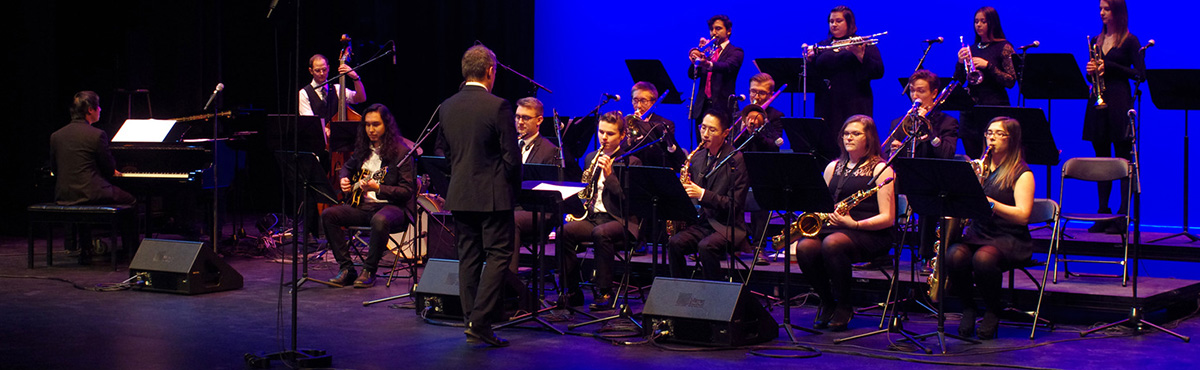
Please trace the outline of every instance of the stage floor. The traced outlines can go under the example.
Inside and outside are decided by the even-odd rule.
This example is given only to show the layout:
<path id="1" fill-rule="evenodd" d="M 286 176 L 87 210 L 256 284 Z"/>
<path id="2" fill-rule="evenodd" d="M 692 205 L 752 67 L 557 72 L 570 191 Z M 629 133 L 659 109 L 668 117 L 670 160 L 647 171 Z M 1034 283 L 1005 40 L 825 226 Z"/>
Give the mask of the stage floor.
<path id="1" fill-rule="evenodd" d="M 1080 338 L 1078 332 L 1101 322 L 1087 320 L 1095 311 L 1073 305 L 1053 306 L 1047 316 L 1060 321 L 1054 331 L 1038 330 L 1036 340 L 1029 341 L 1029 327 L 1001 327 L 1000 338 L 977 345 L 948 341 L 948 355 L 923 355 L 905 347 L 889 349 L 900 335 L 878 336 L 837 345 L 832 340 L 875 330 L 880 318 L 861 315 L 852 320 L 848 332 L 816 335 L 795 331 L 799 342 L 822 352 L 815 358 L 770 358 L 751 355 L 751 347 L 697 352 L 695 347 L 651 344 L 617 345 L 591 336 L 600 326 L 581 327 L 565 337 L 544 330 L 506 329 L 497 332 L 513 342 L 510 348 L 491 349 L 464 342 L 463 329 L 427 324 L 411 309 L 393 308 L 404 299 L 364 307 L 363 301 L 406 293 L 412 280 L 399 278 L 388 288 L 381 282 L 372 289 L 334 288 L 308 283 L 299 292 L 298 346 L 328 351 L 336 368 L 379 369 L 416 368 L 655 368 L 659 369 L 742 368 L 749 366 L 804 366 L 818 369 L 856 367 L 900 368 L 931 367 L 939 363 L 980 364 L 1058 368 L 1199 366 L 1192 346 L 1162 332 L 1131 336 L 1132 330 L 1120 329 Z M 289 310 L 291 294 L 279 284 L 290 279 L 291 265 L 274 262 L 272 258 L 238 254 L 224 258 L 245 277 L 245 287 L 240 290 L 189 296 L 131 290 L 99 292 L 74 288 L 124 281 L 130 275 L 125 268 L 114 272 L 104 260 L 89 266 L 77 265 L 60 251 L 54 267 L 42 267 L 43 256 L 38 255 L 38 269 L 25 269 L 26 247 L 24 238 L 0 238 L 0 313 L 6 330 L 0 350 L 6 369 L 64 369 L 68 368 L 243 369 L 245 353 L 286 349 L 290 342 Z M 1071 279 L 1051 287 L 1052 296 L 1073 297 L 1102 291 L 1116 298 L 1125 292 L 1114 279 Z M 1174 301 L 1190 302 L 1194 310 L 1197 293 L 1186 290 L 1197 282 L 1172 279 L 1143 279 L 1140 294 L 1179 292 Z M 904 328 L 920 333 L 936 330 L 934 316 L 914 309 Z M 770 291 L 783 265 L 777 262 L 756 272 L 753 287 Z M 794 324 L 809 327 L 816 312 L 813 299 L 808 304 L 791 309 Z M 856 291 L 867 292 L 883 281 L 878 272 L 860 271 Z M 331 278 L 337 265 L 319 259 L 309 266 L 313 278 Z M 1200 335 L 1200 325 L 1193 319 L 1166 324 L 1183 335 Z M 1157 323 L 1194 313 L 1159 310 L 1148 317 Z M 774 349 L 776 355 L 808 355 L 814 352 Z M 957 315 L 949 314 L 946 329 L 953 333 L 957 327 Z M 1017 276 L 1017 290 L 1030 290 L 1027 277 Z M 807 291 L 797 273 L 792 293 Z M 1121 312 L 1128 306 L 1114 301 L 1108 311 Z M 770 311 L 777 321 L 784 317 L 781 306 Z M 630 305 L 639 313 L 643 304 L 634 298 Z M 936 347 L 936 339 L 924 343 Z M 576 316 L 570 322 L 585 321 Z"/>

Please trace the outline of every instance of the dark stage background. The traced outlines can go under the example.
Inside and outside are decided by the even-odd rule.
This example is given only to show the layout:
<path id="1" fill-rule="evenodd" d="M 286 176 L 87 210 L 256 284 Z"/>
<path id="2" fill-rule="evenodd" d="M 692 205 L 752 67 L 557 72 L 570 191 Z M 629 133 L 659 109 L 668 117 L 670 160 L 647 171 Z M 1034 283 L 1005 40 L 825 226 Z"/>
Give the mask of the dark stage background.
<path id="1" fill-rule="evenodd" d="M 154 118 L 169 118 L 198 114 L 218 81 L 226 85 L 217 102 L 223 108 L 255 108 L 270 113 L 294 113 L 297 88 L 312 80 L 306 69 L 309 56 L 320 52 L 336 63 L 341 33 L 354 38 L 354 65 L 366 61 L 389 40 L 397 41 L 396 66 L 388 56 L 360 70 L 369 100 L 359 107 L 382 102 L 394 111 L 404 136 L 415 139 L 438 104 L 458 90 L 461 80 L 460 55 L 478 39 L 495 51 L 501 62 L 527 74 L 533 74 L 533 0 L 499 2 L 459 0 L 426 2 L 366 1 L 299 1 L 299 59 L 297 55 L 297 0 L 281 0 L 270 19 L 266 18 L 270 1 L 143 1 L 108 2 L 24 1 L 14 4 L 19 12 L 10 26 L 11 60 L 19 63 L 13 70 L 22 90 L 6 89 L 10 131 L 4 136 L 0 207 L 0 232 L 22 236 L 26 227 L 24 207 L 35 202 L 53 200 L 53 187 L 38 187 L 38 169 L 47 164 L 49 135 L 69 121 L 67 108 L 74 92 L 91 89 L 101 95 L 102 119 L 96 125 L 113 134 L 126 117 L 149 118 L 144 94 L 134 94 L 131 107 L 127 105 L 128 94 L 118 92 L 149 89 Z M 231 211 L 280 211 L 278 171 L 273 159 L 251 156 L 240 158 L 247 172 L 225 197 Z M 530 93 L 513 75 L 503 72 L 498 77 L 496 93 L 513 101 Z"/>

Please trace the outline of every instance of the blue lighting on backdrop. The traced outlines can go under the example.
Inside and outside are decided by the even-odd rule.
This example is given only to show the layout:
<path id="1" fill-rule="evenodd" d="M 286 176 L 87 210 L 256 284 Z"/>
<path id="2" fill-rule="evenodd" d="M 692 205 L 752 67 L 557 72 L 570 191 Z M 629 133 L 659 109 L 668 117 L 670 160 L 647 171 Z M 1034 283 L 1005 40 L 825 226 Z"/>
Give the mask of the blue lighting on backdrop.
<path id="1" fill-rule="evenodd" d="M 591 109 L 605 92 L 628 96 L 632 83 L 624 59 L 661 59 L 678 89 L 688 96 L 693 82 L 686 77 L 687 51 L 708 34 L 705 21 L 714 14 L 727 14 L 733 22 L 731 42 L 745 49 L 745 61 L 738 76 L 738 93 L 746 93 L 749 77 L 758 72 L 751 61 L 757 58 L 800 57 L 802 43 L 812 44 L 826 38 L 828 11 L 837 5 L 847 5 L 855 11 L 860 35 L 888 31 L 879 45 L 885 64 L 885 78 L 873 82 L 876 122 L 887 122 L 903 113 L 911 104 L 900 92 L 897 78 L 908 77 L 916 66 L 928 38 L 945 37 L 945 43 L 934 46 L 924 66 L 943 77 L 953 74 L 959 35 L 972 39 L 974 11 L 985 5 L 997 7 L 1006 36 L 1016 46 L 1039 40 L 1042 45 L 1029 53 L 1072 53 L 1082 68 L 1087 59 L 1085 36 L 1100 33 L 1098 1 L 1032 1 L 982 2 L 944 1 L 926 2 L 872 1 L 840 2 L 790 1 L 783 2 L 677 1 L 662 2 L 615 0 L 602 2 L 537 1 L 535 12 L 535 78 L 556 92 L 538 97 L 564 115 L 581 115 Z M 1147 87 L 1143 83 L 1142 118 L 1143 224 L 1178 228 L 1182 223 L 1182 195 L 1184 112 L 1157 110 Z M 1200 68 L 1194 34 L 1187 28 L 1200 6 L 1191 1 L 1133 1 L 1129 3 L 1130 29 L 1143 43 L 1154 38 L 1158 45 L 1147 52 L 1147 68 Z M 1080 139 L 1085 100 L 1054 100 L 1049 119 L 1062 160 L 1095 155 L 1090 144 Z M 1094 185 L 1069 186 L 1067 211 L 1091 212 L 1096 207 Z M 799 117 L 804 108 L 800 94 L 784 94 L 773 104 L 791 117 Z M 683 105 L 666 105 L 655 110 L 685 128 L 687 108 Z M 1033 165 L 1038 184 L 1037 197 L 1045 196 L 1046 167 Z M 1061 167 L 1051 168 L 1053 197 L 1057 197 Z M 603 108 L 632 112 L 628 98 Z M 1027 100 L 1026 107 L 1048 109 L 1047 100 Z M 680 145 L 694 147 L 686 130 L 679 130 Z M 1192 198 L 1200 197 L 1196 179 L 1190 183 Z M 1194 164 L 1200 156 L 1200 148 L 1191 149 L 1190 157 Z M 1190 206 L 1192 219 L 1200 215 L 1200 207 Z M 813 98 L 810 93 L 806 110 L 811 116 Z M 1009 92 L 1015 106 L 1017 93 L 1015 88 Z"/>

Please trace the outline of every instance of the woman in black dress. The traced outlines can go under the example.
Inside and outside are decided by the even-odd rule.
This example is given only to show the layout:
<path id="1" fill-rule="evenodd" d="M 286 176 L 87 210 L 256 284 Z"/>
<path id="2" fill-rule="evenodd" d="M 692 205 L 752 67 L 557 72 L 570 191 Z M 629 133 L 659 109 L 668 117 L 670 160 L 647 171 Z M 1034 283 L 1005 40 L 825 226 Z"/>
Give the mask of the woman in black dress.
<path id="1" fill-rule="evenodd" d="M 1007 90 L 1015 85 L 1016 75 L 1011 56 L 1015 53 L 1011 43 L 1007 41 L 1001 25 L 998 13 L 994 8 L 986 6 L 976 11 L 974 18 L 974 43 L 959 50 L 955 78 L 960 81 L 966 81 L 966 76 L 964 60 L 970 58 L 984 78 L 980 84 L 964 84 L 976 105 L 1011 106 Z M 991 117 L 979 117 L 968 109 L 961 112 L 962 124 L 958 135 L 962 140 L 964 153 L 977 160 L 982 153 L 984 125 Z"/>
<path id="2" fill-rule="evenodd" d="M 998 315 L 1001 310 L 1002 272 L 1012 268 L 1016 263 L 1030 259 L 1032 252 L 1032 239 L 1027 226 L 1034 198 L 1035 180 L 1024 159 L 1021 143 L 1021 127 L 1016 120 L 1006 117 L 997 117 L 990 122 L 985 134 L 991 152 L 990 157 L 982 166 L 982 185 L 992 210 L 992 217 L 975 219 L 965 232 L 962 241 L 951 246 L 947 253 L 947 270 L 952 293 L 962 300 L 963 312 L 958 331 L 962 337 L 974 337 L 977 308 L 974 297 L 977 290 L 987 307 L 977 333 L 980 339 L 991 339 L 995 337 L 998 324 Z"/>
<path id="3" fill-rule="evenodd" d="M 820 51 L 811 48 L 805 53 L 814 72 L 815 81 L 812 85 L 821 86 L 815 89 L 815 116 L 824 118 L 826 136 L 815 144 L 817 153 L 830 161 L 838 155 L 838 146 L 840 131 L 836 130 L 850 115 L 861 114 L 871 116 L 873 112 L 873 95 L 870 85 L 871 80 L 883 78 L 884 67 L 878 47 L 871 45 L 859 45 Z M 856 36 L 857 28 L 853 12 L 847 6 L 837 6 L 831 10 L 828 17 L 829 27 L 829 37 L 817 44 L 823 47 Z"/>
<path id="4" fill-rule="evenodd" d="M 827 327 L 834 331 L 844 331 L 853 315 L 850 296 L 852 276 L 852 263 L 868 261 L 887 250 L 892 243 L 890 228 L 894 225 L 895 211 L 893 186 L 889 184 L 881 187 L 875 195 L 867 198 L 849 211 L 848 215 L 830 214 L 828 225 L 815 237 L 800 239 L 795 245 L 797 260 L 804 276 L 821 298 L 821 307 L 813 327 L 820 329 Z M 873 188 L 895 175 L 880 156 L 880 142 L 873 119 L 864 115 L 856 115 L 849 118 L 842 127 L 841 153 L 839 158 L 828 164 L 824 172 L 824 178 L 834 199 L 841 200 L 861 190 Z"/>
<path id="5" fill-rule="evenodd" d="M 1128 17 L 1125 0 L 1101 0 L 1100 5 L 1100 15 L 1103 23 L 1101 33 L 1090 41 L 1101 49 L 1102 58 L 1098 61 L 1089 61 L 1086 67 L 1088 74 L 1099 71 L 1105 87 L 1102 97 L 1108 107 L 1104 108 L 1097 107 L 1095 98 L 1090 99 L 1086 107 L 1083 129 L 1083 139 L 1092 142 L 1096 157 L 1118 157 L 1132 160 L 1132 127 L 1126 114 L 1133 107 L 1134 99 L 1129 81 L 1143 79 L 1144 56 L 1139 53 L 1140 43 L 1137 37 L 1128 31 Z M 1098 187 L 1098 213 L 1111 213 L 1109 201 L 1112 190 L 1112 182 L 1099 182 Z M 1123 223 L 1098 223 L 1089 228 L 1089 232 L 1123 233 Z M 1128 208 L 1128 180 L 1121 180 L 1121 201 L 1118 213 L 1125 214 Z"/>

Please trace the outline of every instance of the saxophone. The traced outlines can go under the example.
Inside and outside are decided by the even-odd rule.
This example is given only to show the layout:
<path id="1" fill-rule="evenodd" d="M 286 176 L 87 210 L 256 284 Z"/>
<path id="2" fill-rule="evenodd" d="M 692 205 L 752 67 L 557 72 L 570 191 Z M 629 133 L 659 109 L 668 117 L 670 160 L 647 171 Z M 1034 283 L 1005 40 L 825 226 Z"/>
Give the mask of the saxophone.
<path id="1" fill-rule="evenodd" d="M 789 225 L 791 238 L 787 241 L 787 245 L 797 240 L 801 237 L 814 237 L 819 233 L 823 226 L 828 225 L 833 214 L 827 213 L 807 212 L 800 215 L 798 219 Z M 867 198 L 874 195 L 878 190 L 892 182 L 894 178 L 888 177 L 883 183 L 869 189 L 861 190 L 844 199 L 835 205 L 834 212 L 840 215 L 846 215 L 853 208 Z M 785 235 L 782 233 L 772 238 L 772 242 L 777 246 L 784 245 Z"/>
<path id="2" fill-rule="evenodd" d="M 595 203 L 599 177 L 596 171 L 598 160 L 603 154 L 602 149 L 598 149 L 596 154 L 583 174 L 581 181 L 587 185 L 576 196 L 583 202 L 584 210 L 584 214 L 578 217 L 568 214 L 565 219 L 569 222 L 580 221 L 586 219 L 593 208 Z"/>
<path id="3" fill-rule="evenodd" d="M 703 140 L 694 151 L 689 153 L 680 170 L 680 180 L 681 184 L 686 184 L 691 182 L 690 177 L 690 162 L 698 150 L 702 148 L 704 144 Z M 671 236 L 686 226 L 687 222 L 680 220 L 667 220 L 666 223 L 665 228 L 667 235 Z"/>
<path id="4" fill-rule="evenodd" d="M 957 235 L 961 235 L 962 223 L 960 218 L 948 217 L 943 217 L 942 221 L 937 225 L 935 233 L 938 235 L 938 240 L 934 244 L 934 250 L 938 252 L 943 244 L 952 242 L 952 236 Z M 927 293 L 931 301 L 937 303 L 941 298 L 941 293 L 938 282 L 938 257 L 936 256 L 931 259 L 933 268 L 930 274 L 927 278 L 928 289 Z"/>

